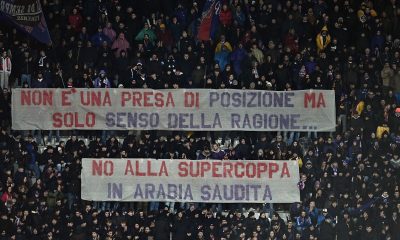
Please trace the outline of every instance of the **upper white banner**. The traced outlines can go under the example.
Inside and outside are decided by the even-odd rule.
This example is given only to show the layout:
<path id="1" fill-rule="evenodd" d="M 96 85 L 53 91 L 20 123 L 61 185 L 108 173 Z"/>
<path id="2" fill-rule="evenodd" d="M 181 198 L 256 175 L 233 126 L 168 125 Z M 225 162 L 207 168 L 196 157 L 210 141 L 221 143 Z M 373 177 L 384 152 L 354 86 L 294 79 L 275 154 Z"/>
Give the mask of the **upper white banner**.
<path id="1" fill-rule="evenodd" d="M 280 92 L 274 91 L 245 90 L 179 89 L 158 90 L 146 89 L 76 89 L 13 89 L 12 96 L 12 129 L 17 130 L 33 130 L 37 129 L 48 130 L 58 129 L 117 130 L 139 129 L 144 130 L 190 130 L 223 131 L 227 130 L 240 131 L 294 131 L 298 132 L 319 131 L 331 131 L 335 129 L 335 96 L 333 90 L 309 90 Z"/>

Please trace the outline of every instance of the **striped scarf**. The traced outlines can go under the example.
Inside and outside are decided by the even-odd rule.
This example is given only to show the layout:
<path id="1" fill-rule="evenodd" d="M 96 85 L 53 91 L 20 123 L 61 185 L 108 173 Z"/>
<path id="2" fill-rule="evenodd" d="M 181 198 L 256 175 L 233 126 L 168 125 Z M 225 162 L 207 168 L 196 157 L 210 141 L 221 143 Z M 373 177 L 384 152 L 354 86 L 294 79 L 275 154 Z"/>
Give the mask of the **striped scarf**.
<path id="1" fill-rule="evenodd" d="M 9 57 L 1 57 L 0 66 L 0 71 L 5 72 L 3 71 L 7 72 L 11 72 L 11 61 Z"/>

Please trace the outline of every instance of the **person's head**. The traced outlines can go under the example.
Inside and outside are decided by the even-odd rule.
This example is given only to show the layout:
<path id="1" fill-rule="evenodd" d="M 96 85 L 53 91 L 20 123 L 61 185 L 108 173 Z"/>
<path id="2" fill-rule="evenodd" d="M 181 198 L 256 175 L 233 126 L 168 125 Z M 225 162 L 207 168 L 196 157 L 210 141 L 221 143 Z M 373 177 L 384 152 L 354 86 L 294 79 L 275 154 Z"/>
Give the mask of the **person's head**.
<path id="1" fill-rule="evenodd" d="M 218 151 L 219 149 L 219 145 L 216 143 L 214 143 L 213 146 L 212 146 L 214 151 Z"/>
<path id="2" fill-rule="evenodd" d="M 312 156 L 314 153 L 313 149 L 309 149 L 307 153 L 308 153 L 308 155 Z"/>
<path id="3" fill-rule="evenodd" d="M 301 211 L 301 217 L 306 217 L 307 214 L 306 211 Z"/>
<path id="4" fill-rule="evenodd" d="M 220 41 L 223 43 L 224 43 L 226 39 L 225 40 L 225 35 L 221 35 L 220 37 Z"/>
<path id="5" fill-rule="evenodd" d="M 328 31 L 327 27 L 324 26 L 321 31 L 321 35 L 324 37 L 327 36 L 328 32 Z"/>
<path id="6" fill-rule="evenodd" d="M 98 237 L 98 233 L 96 231 L 92 231 L 91 235 L 93 239 L 94 238 L 97 238 Z"/>
<path id="7" fill-rule="evenodd" d="M 257 152 L 258 157 L 259 156 L 263 156 L 264 154 L 264 153 L 263 149 L 258 149 Z"/>
<path id="8" fill-rule="evenodd" d="M 7 57 L 7 51 L 2 51 L 2 57 Z"/>
<path id="9" fill-rule="evenodd" d="M 106 76 L 106 72 L 103 70 L 101 70 L 99 74 L 101 78 L 104 78 Z M 76 140 L 76 136 L 74 136 L 73 135 L 73 139 L 75 137 Z"/>
<path id="10" fill-rule="evenodd" d="M 328 211 L 325 207 L 322 211 L 322 214 L 326 217 L 328 213 Z"/>
<path id="11" fill-rule="evenodd" d="M 301 176 L 301 180 L 304 181 L 308 180 L 307 179 L 307 175 L 306 174 L 302 174 Z"/>

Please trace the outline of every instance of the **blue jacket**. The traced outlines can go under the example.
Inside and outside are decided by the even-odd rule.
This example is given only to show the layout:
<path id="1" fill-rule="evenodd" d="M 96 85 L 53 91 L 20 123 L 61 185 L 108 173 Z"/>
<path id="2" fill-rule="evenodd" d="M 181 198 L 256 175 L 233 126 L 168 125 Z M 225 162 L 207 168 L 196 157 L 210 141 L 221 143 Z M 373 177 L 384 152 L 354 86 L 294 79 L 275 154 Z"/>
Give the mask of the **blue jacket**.
<path id="1" fill-rule="evenodd" d="M 319 225 L 325 220 L 325 216 L 321 214 L 319 215 L 318 216 L 317 221 L 317 225 Z"/>
<path id="2" fill-rule="evenodd" d="M 229 54 L 231 53 L 225 50 L 221 50 L 221 51 L 215 54 L 215 56 L 214 60 L 217 61 L 222 72 L 223 70 L 224 72 L 225 67 L 229 62 Z"/>
<path id="3" fill-rule="evenodd" d="M 304 218 L 300 216 L 298 218 L 297 216 L 296 222 L 296 226 L 297 228 L 301 228 L 301 230 L 303 230 L 308 227 L 312 224 L 311 221 L 310 217 L 306 217 Z"/>
<path id="4" fill-rule="evenodd" d="M 94 87 L 97 88 L 111 88 L 111 83 L 108 79 L 108 78 L 103 79 L 103 80 L 99 77 L 97 77 L 93 82 Z"/>
<path id="5" fill-rule="evenodd" d="M 48 84 L 49 85 L 47 81 L 43 78 L 43 80 L 41 81 L 36 80 L 38 79 L 33 79 L 31 86 L 33 88 L 48 88 Z"/>
<path id="6" fill-rule="evenodd" d="M 92 42 L 94 46 L 98 47 L 102 45 L 103 41 L 105 41 L 109 44 L 111 44 L 111 40 L 102 32 L 98 32 L 92 36 L 91 41 Z"/>
<path id="7" fill-rule="evenodd" d="M 245 49 L 241 48 L 238 48 L 232 52 L 230 58 L 233 64 L 233 68 L 235 72 L 236 76 L 238 76 L 242 73 L 242 69 L 241 64 L 244 59 L 246 59 L 247 55 L 247 53 Z"/>

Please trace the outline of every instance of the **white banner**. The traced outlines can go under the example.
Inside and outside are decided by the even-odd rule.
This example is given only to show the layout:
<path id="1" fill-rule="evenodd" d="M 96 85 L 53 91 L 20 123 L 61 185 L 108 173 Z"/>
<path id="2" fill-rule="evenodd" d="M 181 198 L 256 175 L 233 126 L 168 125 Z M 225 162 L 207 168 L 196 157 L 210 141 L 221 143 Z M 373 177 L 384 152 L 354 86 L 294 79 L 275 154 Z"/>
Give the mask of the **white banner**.
<path id="1" fill-rule="evenodd" d="M 228 130 L 239 131 L 294 131 L 298 132 L 311 131 L 331 131 L 335 129 L 335 102 L 334 91 L 328 90 L 312 90 L 279 92 L 269 91 L 247 90 L 178 89 L 170 90 L 130 89 L 118 89 L 13 89 L 12 100 L 12 129 L 17 130 L 32 130 L 37 129 L 50 130 L 54 129 L 121 130 L 135 129 L 148 130 L 183 130 L 194 131 L 198 130 L 215 131 L 224 131 Z"/>
<path id="2" fill-rule="evenodd" d="M 268 202 L 275 203 L 289 203 L 299 201 L 300 196 L 297 184 L 299 180 L 299 170 L 297 161 L 257 161 L 253 160 L 241 161 L 199 160 L 195 161 L 189 160 L 124 159 L 82 159 L 81 190 L 81 199 L 95 201 L 164 201 L 187 202 L 264 203 Z"/>

